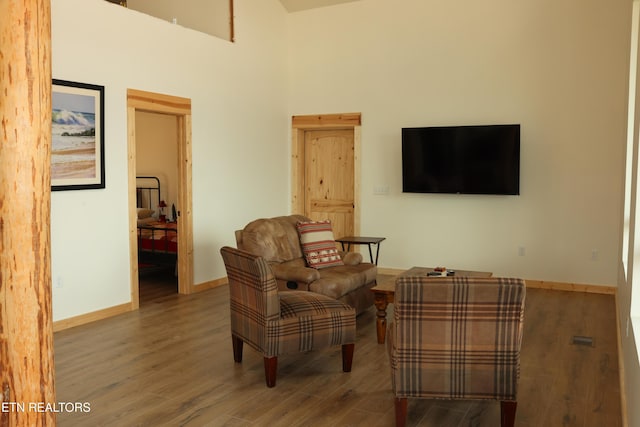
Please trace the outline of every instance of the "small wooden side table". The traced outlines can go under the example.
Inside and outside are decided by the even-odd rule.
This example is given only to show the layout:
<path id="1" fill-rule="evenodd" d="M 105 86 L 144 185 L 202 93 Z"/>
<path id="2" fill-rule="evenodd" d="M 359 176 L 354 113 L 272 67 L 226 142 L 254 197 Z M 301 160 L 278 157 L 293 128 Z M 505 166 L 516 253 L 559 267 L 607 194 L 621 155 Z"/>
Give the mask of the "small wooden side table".
<path id="1" fill-rule="evenodd" d="M 345 242 L 347 245 L 346 251 L 350 250 L 352 244 L 357 245 L 367 245 L 368 247 L 371 263 L 378 264 L 378 258 L 379 254 L 380 244 L 386 237 L 375 237 L 353 236 L 347 236 L 335 240 L 341 243 L 343 251 L 345 248 Z M 376 250 L 375 263 L 373 256 L 371 246 L 372 244 L 376 245 Z"/>

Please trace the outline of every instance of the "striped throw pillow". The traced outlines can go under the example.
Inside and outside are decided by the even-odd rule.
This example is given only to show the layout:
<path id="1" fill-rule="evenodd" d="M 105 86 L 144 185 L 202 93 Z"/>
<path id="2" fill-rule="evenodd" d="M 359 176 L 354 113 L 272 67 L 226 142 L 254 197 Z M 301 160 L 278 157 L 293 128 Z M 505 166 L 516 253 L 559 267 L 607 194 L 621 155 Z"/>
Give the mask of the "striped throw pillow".
<path id="1" fill-rule="evenodd" d="M 320 269 L 344 264 L 336 248 L 336 243 L 333 235 L 331 223 L 328 219 L 324 221 L 297 222 L 297 227 L 303 252 L 308 266 L 313 268 Z"/>

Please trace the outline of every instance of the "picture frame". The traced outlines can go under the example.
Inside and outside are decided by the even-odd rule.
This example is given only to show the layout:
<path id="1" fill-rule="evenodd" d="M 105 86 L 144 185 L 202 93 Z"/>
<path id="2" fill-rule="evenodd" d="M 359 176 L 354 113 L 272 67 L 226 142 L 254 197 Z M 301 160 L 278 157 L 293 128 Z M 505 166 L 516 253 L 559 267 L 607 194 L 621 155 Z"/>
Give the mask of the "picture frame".
<path id="1" fill-rule="evenodd" d="M 105 149 L 104 130 L 104 86 L 54 79 L 52 79 L 52 95 L 51 187 L 52 191 L 98 189 L 105 189 L 105 163 L 104 156 Z"/>

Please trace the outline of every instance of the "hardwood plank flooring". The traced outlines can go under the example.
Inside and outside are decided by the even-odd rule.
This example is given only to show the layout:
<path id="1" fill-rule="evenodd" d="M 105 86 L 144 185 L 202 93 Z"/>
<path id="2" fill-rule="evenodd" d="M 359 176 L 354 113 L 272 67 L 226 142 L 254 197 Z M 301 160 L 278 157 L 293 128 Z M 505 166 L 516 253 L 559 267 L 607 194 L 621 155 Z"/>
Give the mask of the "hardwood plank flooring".
<path id="1" fill-rule="evenodd" d="M 229 326 L 228 288 L 223 286 L 189 296 L 174 293 L 163 295 L 136 311 L 59 332 L 54 335 L 57 401 L 62 402 L 89 402 L 90 413 L 59 413 L 57 419 L 61 426 L 394 426 L 394 411 L 386 346 L 376 344 L 375 307 L 357 318 L 357 339 L 352 373 L 342 373 L 340 347 L 321 351 L 280 356 L 276 388 L 268 389 L 265 384 L 262 357 L 246 345 L 242 365 L 233 362 Z M 619 385 L 616 346 L 615 304 L 613 296 L 537 289 L 528 289 L 521 363 L 521 376 L 516 425 L 524 427 L 553 426 L 621 426 Z M 499 426 L 499 404 L 495 402 L 453 401 L 409 399 L 408 426 L 463 427 Z M 595 346 L 573 345 L 570 340 L 575 334 L 594 337 Z"/>
<path id="2" fill-rule="evenodd" d="M 178 291 L 178 279 L 175 273 L 175 267 L 151 267 L 141 268 L 139 274 L 139 300 L 141 305 L 160 301 L 166 297 L 176 294 Z"/>

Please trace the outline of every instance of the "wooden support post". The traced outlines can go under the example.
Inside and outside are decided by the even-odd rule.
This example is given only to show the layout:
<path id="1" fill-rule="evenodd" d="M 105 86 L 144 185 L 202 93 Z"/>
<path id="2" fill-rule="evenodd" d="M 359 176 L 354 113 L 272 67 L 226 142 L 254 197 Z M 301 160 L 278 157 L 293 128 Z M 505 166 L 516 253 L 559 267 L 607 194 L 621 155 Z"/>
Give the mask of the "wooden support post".
<path id="1" fill-rule="evenodd" d="M 0 5 L 0 403 L 0 426 L 55 426 L 55 404 L 51 296 L 50 225 L 51 80 L 51 0 L 1 0 Z M 40 410 L 34 405 L 42 405 Z"/>

